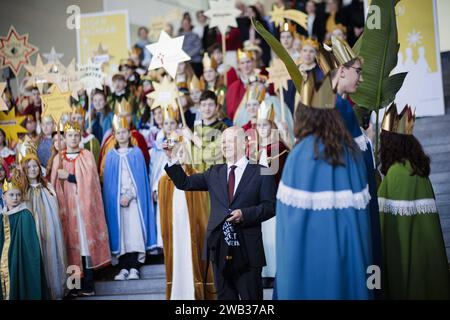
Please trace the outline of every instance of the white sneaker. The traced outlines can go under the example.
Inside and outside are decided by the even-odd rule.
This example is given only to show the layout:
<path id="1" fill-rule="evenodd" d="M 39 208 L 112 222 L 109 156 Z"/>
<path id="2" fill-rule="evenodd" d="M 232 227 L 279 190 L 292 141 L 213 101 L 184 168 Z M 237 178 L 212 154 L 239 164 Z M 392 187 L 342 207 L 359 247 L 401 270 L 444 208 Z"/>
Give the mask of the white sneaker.
<path id="1" fill-rule="evenodd" d="M 136 269 L 132 268 L 129 273 L 127 280 L 139 280 L 140 278 L 139 271 Z"/>
<path id="2" fill-rule="evenodd" d="M 118 281 L 122 281 L 127 280 L 130 273 L 126 269 L 122 269 L 115 277 L 114 280 Z"/>

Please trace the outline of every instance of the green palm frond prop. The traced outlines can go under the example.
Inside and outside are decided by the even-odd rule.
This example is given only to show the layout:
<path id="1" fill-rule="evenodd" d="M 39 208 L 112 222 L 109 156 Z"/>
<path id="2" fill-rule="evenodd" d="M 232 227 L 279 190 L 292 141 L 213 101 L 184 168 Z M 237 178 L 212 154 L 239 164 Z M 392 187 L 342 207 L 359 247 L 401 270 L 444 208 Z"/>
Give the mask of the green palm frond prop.
<path id="1" fill-rule="evenodd" d="M 395 11 L 395 6 L 401 0 L 371 0 L 371 6 L 380 10 L 369 10 L 369 14 L 367 18 L 363 34 L 354 46 L 355 53 L 362 57 L 364 61 L 362 76 L 364 81 L 360 85 L 356 93 L 351 95 L 351 99 L 356 103 L 358 107 L 376 112 L 376 145 L 375 150 L 377 154 L 378 147 L 379 119 L 379 110 L 387 106 L 394 100 L 397 93 L 402 86 L 407 73 L 400 73 L 391 75 L 392 70 L 396 67 L 397 63 L 399 47 L 397 25 Z M 377 21 L 379 21 L 379 28 L 377 28 Z"/>
<path id="2" fill-rule="evenodd" d="M 295 63 L 289 54 L 286 50 L 276 38 L 267 30 L 264 27 L 260 22 L 252 18 L 252 23 L 257 32 L 260 34 L 269 45 L 278 57 L 282 60 L 286 67 L 297 90 L 299 92 L 301 91 L 303 78 Z"/>

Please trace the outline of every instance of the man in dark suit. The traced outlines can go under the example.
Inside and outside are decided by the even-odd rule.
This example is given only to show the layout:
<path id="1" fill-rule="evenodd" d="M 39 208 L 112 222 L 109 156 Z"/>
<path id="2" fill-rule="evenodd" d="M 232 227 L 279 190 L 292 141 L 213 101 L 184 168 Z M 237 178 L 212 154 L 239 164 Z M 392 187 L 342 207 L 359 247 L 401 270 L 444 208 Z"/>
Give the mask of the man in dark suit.
<path id="1" fill-rule="evenodd" d="M 263 294 L 261 272 L 266 263 L 262 240 L 261 223 L 275 215 L 275 184 L 274 175 L 262 175 L 263 166 L 249 163 L 245 155 L 246 140 L 244 130 L 238 127 L 231 127 L 222 132 L 222 150 L 227 164 L 215 164 L 203 173 L 187 176 L 176 158 L 176 152 L 164 147 L 170 160 L 165 170 L 178 189 L 189 191 L 209 191 L 211 208 L 206 235 L 206 246 L 204 246 L 204 257 L 210 257 L 214 269 L 215 283 L 218 300 L 262 300 Z M 236 248 L 236 242 L 239 254 L 229 256 L 227 246 Z M 231 262 L 234 266 L 232 274 L 224 272 L 224 266 Z M 217 241 L 212 239 L 218 239 L 222 245 L 217 245 Z M 227 241 L 231 238 L 238 241 Z"/>

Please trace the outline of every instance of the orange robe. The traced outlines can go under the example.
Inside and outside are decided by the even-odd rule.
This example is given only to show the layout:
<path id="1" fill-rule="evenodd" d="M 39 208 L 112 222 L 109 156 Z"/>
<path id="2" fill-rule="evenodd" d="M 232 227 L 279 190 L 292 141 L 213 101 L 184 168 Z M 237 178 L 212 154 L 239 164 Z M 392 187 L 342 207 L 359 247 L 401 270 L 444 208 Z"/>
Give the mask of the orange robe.
<path id="1" fill-rule="evenodd" d="M 98 269 L 109 264 L 111 260 L 107 226 L 106 223 L 101 190 L 96 163 L 93 154 L 86 149 L 82 149 L 76 158 L 72 160 L 66 157 L 66 151 L 61 152 L 62 168 L 66 170 L 71 174 L 75 175 L 77 184 L 58 179 L 59 160 L 60 154 L 56 155 L 53 162 L 51 174 L 51 181 L 56 190 L 59 206 L 59 211 L 67 253 L 68 261 L 68 265 L 77 265 L 82 269 L 79 232 L 78 231 L 77 205 L 79 206 L 80 212 L 83 219 L 88 245 L 89 254 L 91 259 L 88 259 L 88 268 Z"/>

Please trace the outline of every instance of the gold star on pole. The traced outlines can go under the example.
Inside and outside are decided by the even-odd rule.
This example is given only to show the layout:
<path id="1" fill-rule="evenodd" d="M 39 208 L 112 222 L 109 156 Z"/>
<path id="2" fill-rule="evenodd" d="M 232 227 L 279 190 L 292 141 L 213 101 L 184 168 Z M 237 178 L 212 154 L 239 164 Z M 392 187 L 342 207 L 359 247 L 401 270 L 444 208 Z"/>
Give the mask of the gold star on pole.
<path id="1" fill-rule="evenodd" d="M 225 35 L 228 27 L 238 27 L 236 19 L 242 12 L 235 7 L 235 1 L 227 0 L 220 0 L 216 1 L 212 0 L 209 0 L 210 9 L 203 14 L 211 19 L 209 24 L 210 28 L 217 27 L 220 31 L 222 35 Z"/>
<path id="2" fill-rule="evenodd" d="M 268 83 L 273 83 L 275 88 L 277 91 L 281 88 L 285 89 L 283 90 L 288 90 L 288 81 L 290 78 L 290 76 L 286 67 L 284 63 L 278 58 L 274 58 L 271 67 L 267 68 L 268 73 L 269 71 L 269 76 Z"/>
<path id="3" fill-rule="evenodd" d="M 16 116 L 15 112 L 15 108 L 12 108 L 8 113 L 4 112 L 0 112 L 0 126 L 5 133 L 6 138 L 9 142 L 18 141 L 18 134 L 23 133 L 29 133 L 21 124 L 26 120 L 26 116 Z"/>
<path id="4" fill-rule="evenodd" d="M 292 20 L 301 26 L 305 29 L 307 29 L 307 21 L 308 15 L 298 10 L 293 9 L 285 10 L 284 7 L 279 7 L 275 5 L 270 13 L 270 20 L 274 23 L 276 27 L 282 26 L 284 23 L 286 18 L 287 19 Z"/>
<path id="5" fill-rule="evenodd" d="M 0 68 L 6 67 L 10 67 L 13 73 L 16 75 L 18 74 L 22 66 L 29 63 L 29 59 L 31 55 L 35 54 L 38 50 L 38 48 L 28 43 L 28 34 L 19 35 L 13 26 L 11 26 L 8 33 L 7 37 L 0 37 Z"/>
<path id="6" fill-rule="evenodd" d="M 62 115 L 68 113 L 73 112 L 70 106 L 69 101 L 71 94 L 70 92 L 61 92 L 58 87 L 54 85 L 49 91 L 52 93 L 41 95 L 41 98 L 44 109 L 42 117 L 50 116 L 54 119 L 55 123 L 58 123 Z"/>
<path id="7" fill-rule="evenodd" d="M 96 63 L 100 63 L 100 64 L 102 68 L 103 69 L 109 66 L 109 62 L 113 57 L 114 56 L 110 55 L 108 49 L 103 48 L 103 47 L 102 43 L 99 43 L 99 45 L 96 51 L 93 52 L 92 61 L 94 61 Z"/>
<path id="8" fill-rule="evenodd" d="M 163 67 L 171 77 L 175 78 L 177 70 L 178 64 L 182 62 L 189 61 L 190 57 L 182 49 L 183 42 L 184 40 L 184 36 L 177 37 L 172 39 L 165 31 L 161 31 L 160 36 L 158 42 L 146 46 L 152 55 L 152 58 L 150 63 L 149 70 L 153 70 Z"/>
<path id="9" fill-rule="evenodd" d="M 6 87 L 7 83 L 5 82 L 0 82 L 0 111 L 7 111 L 8 109 L 8 108 L 3 97 L 3 93 Z"/>
<path id="10" fill-rule="evenodd" d="M 38 53 L 36 61 L 35 66 L 29 65 L 24 65 L 25 68 L 30 74 L 26 83 L 25 87 L 37 87 L 40 93 L 43 94 L 43 88 L 44 84 L 49 82 L 49 71 L 52 65 L 45 65 L 42 61 L 41 57 Z"/>
<path id="11" fill-rule="evenodd" d="M 150 98 L 154 100 L 152 107 L 152 109 L 159 107 L 166 108 L 169 106 L 173 107 L 177 105 L 178 92 L 176 84 L 172 81 L 166 75 L 160 83 L 155 82 L 153 83 L 155 90 L 147 95 L 147 98 Z"/>

